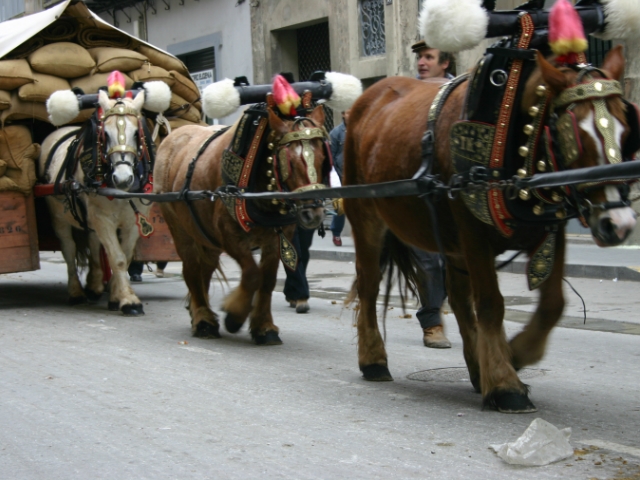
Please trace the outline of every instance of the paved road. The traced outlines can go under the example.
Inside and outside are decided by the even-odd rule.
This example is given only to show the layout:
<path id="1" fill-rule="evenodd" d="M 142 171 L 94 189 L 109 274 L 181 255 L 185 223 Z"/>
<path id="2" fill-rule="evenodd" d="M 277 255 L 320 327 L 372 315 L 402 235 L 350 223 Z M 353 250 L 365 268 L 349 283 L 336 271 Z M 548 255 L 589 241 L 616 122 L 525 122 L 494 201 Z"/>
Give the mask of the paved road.
<path id="1" fill-rule="evenodd" d="M 583 278 L 570 280 L 587 302 L 589 329 L 581 328 L 580 300 L 566 293 L 571 303 L 562 324 L 552 335 L 547 357 L 538 365 L 521 373 L 540 412 L 530 415 L 505 415 L 480 409 L 480 397 L 472 391 L 465 373 L 460 340 L 452 314 L 445 317 L 453 348 L 439 351 L 423 348 L 416 318 L 405 318 L 397 304 L 387 312 L 387 346 L 394 383 L 364 383 L 357 368 L 353 311 L 340 303 L 353 278 L 353 263 L 312 260 L 309 273 L 313 293 L 310 315 L 296 315 L 279 293 L 274 296 L 274 314 L 285 345 L 274 347 L 255 347 L 246 331 L 217 340 L 200 340 L 190 337 L 188 314 L 183 308 L 186 291 L 177 262 L 168 265 L 169 278 L 157 279 L 148 273 L 135 288 L 145 303 L 146 317 L 131 319 L 106 310 L 106 304 L 66 307 L 65 269 L 58 255 L 43 259 L 41 271 L 0 276 L 0 479 L 231 479 L 274 478 L 317 479 L 534 478 L 639 478 L 640 467 L 640 335 L 611 333 L 637 329 L 637 283 Z M 551 465 L 524 469 L 507 465 L 488 449 L 489 444 L 516 440 L 534 418 L 543 418 L 560 428 L 571 427 L 575 457 Z M 506 329 L 509 336 L 516 332 L 536 296 L 527 291 L 522 275 L 499 274 L 508 306 Z M 238 279 L 237 269 L 227 261 L 224 267 L 233 285 Z M 212 296 L 214 306 L 220 305 L 224 289 L 216 284 Z"/>

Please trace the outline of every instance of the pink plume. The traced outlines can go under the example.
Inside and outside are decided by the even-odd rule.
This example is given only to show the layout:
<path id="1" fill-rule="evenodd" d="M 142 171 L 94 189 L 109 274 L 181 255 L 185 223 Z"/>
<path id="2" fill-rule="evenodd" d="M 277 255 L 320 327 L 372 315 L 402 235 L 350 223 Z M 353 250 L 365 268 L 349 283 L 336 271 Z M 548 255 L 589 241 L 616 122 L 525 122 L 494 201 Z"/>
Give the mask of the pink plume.
<path id="1" fill-rule="evenodd" d="M 587 49 L 588 45 L 581 20 L 578 14 L 571 3 L 567 0 L 558 0 L 551 9 L 549 15 L 549 43 L 552 50 L 555 54 L 559 56 L 558 61 L 569 63 L 576 63 L 576 55 L 583 52 Z"/>
<path id="2" fill-rule="evenodd" d="M 125 90 L 125 80 L 124 75 L 120 72 L 116 70 L 111 73 L 108 77 L 107 81 L 108 89 L 108 93 L 110 98 L 119 98 L 124 96 Z"/>
<path id="3" fill-rule="evenodd" d="M 300 97 L 282 75 L 276 75 L 273 82 L 273 97 L 279 109 L 284 115 L 295 116 L 297 115 L 295 108 L 299 106 L 301 101 Z"/>

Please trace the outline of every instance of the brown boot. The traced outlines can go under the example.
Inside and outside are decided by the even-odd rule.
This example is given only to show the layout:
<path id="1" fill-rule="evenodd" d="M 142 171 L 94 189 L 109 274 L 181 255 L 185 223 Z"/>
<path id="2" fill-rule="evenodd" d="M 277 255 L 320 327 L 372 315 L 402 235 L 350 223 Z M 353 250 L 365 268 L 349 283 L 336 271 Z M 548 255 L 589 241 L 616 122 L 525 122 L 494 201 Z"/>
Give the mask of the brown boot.
<path id="1" fill-rule="evenodd" d="M 424 328 L 423 330 L 424 334 L 423 341 L 425 346 L 431 348 L 451 348 L 451 343 L 447 338 L 444 333 L 444 329 L 442 325 L 436 325 L 436 326 Z"/>

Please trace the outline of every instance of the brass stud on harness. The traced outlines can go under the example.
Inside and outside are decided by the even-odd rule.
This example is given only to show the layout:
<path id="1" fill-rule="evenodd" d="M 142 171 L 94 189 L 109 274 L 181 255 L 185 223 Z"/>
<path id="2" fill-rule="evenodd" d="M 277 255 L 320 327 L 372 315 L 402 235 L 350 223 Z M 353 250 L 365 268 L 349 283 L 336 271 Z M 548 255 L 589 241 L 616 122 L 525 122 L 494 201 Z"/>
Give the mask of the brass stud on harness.
<path id="1" fill-rule="evenodd" d="M 529 115 L 533 117 L 535 117 L 539 112 L 539 108 L 536 106 L 532 106 L 528 111 Z"/>
<path id="2" fill-rule="evenodd" d="M 272 202 L 272 204 L 277 205 L 279 202 L 279 200 L 275 199 L 273 199 Z"/>
<path id="3" fill-rule="evenodd" d="M 540 85 L 536 87 L 536 94 L 540 97 L 542 97 L 546 95 L 546 88 L 544 85 Z"/>
<path id="4" fill-rule="evenodd" d="M 268 184 L 267 186 L 267 190 L 272 191 L 274 187 L 272 186 L 274 185 Z"/>
<path id="5" fill-rule="evenodd" d="M 543 205 L 538 204 L 533 207 L 533 213 L 538 216 L 543 214 L 544 213 L 544 209 Z"/>
<path id="6" fill-rule="evenodd" d="M 517 170 L 517 173 L 518 177 L 523 178 L 525 178 L 527 175 L 527 171 L 525 169 L 521 168 Z"/>
<path id="7" fill-rule="evenodd" d="M 519 191 L 519 198 L 524 201 L 525 201 L 529 200 L 530 196 L 530 194 L 529 190 L 525 189 L 523 189 Z"/>
<path id="8" fill-rule="evenodd" d="M 552 200 L 557 203 L 562 202 L 563 198 L 559 193 L 555 192 L 553 192 L 551 196 Z"/>
<path id="9" fill-rule="evenodd" d="M 526 135 L 531 135 L 534 131 L 534 126 L 530 124 L 528 124 L 524 126 L 523 131 Z"/>
<path id="10" fill-rule="evenodd" d="M 566 217 L 566 213 L 564 209 L 558 209 L 555 214 L 558 219 L 563 219 Z"/>
<path id="11" fill-rule="evenodd" d="M 536 165 L 537 165 L 537 167 L 538 171 L 542 172 L 546 171 L 546 164 L 543 160 L 539 160 Z"/>
<path id="12" fill-rule="evenodd" d="M 280 209 L 279 213 L 282 215 L 286 215 L 288 212 L 287 210 L 283 208 L 284 209 Z"/>
<path id="13" fill-rule="evenodd" d="M 520 156 L 525 157 L 527 156 L 529 152 L 529 148 L 525 146 L 521 146 L 518 151 Z"/>
<path id="14" fill-rule="evenodd" d="M 268 143 L 267 147 L 269 150 L 273 150 L 275 146 L 273 143 Z"/>
<path id="15" fill-rule="evenodd" d="M 274 185 L 276 184 L 276 179 L 274 178 L 273 177 L 270 181 L 271 184 Z"/>
<path id="16" fill-rule="evenodd" d="M 266 174 L 268 177 L 272 177 L 273 176 L 273 172 L 272 170 L 268 170 L 267 169 Z"/>
<path id="17" fill-rule="evenodd" d="M 266 160 L 268 164 L 272 164 L 273 162 L 273 158 L 272 156 L 268 156 Z"/>

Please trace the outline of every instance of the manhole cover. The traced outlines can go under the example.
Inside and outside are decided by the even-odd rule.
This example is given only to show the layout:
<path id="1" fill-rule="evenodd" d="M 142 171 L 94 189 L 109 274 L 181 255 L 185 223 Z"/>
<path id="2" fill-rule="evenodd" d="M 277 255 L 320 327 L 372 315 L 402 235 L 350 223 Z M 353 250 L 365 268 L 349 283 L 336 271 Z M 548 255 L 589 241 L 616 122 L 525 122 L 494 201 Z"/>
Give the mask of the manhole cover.
<path id="1" fill-rule="evenodd" d="M 466 367 L 451 367 L 449 368 L 443 368 L 421 371 L 410 374 L 406 377 L 410 380 L 428 382 L 445 382 L 450 383 L 465 382 L 469 382 L 469 376 Z M 545 371 L 540 369 L 523 369 L 518 372 L 519 379 L 523 380 L 545 375 Z"/>

